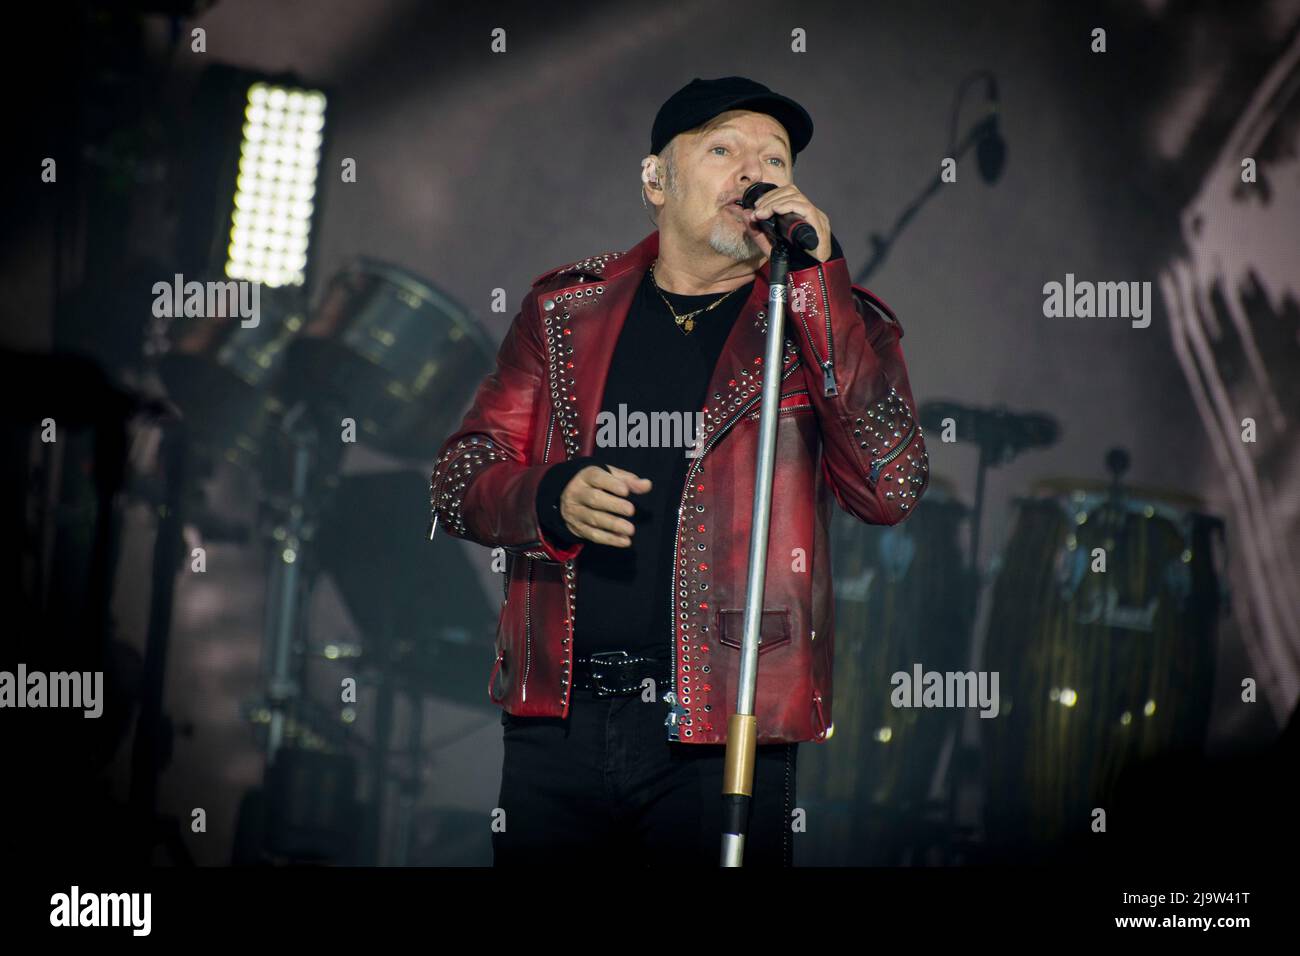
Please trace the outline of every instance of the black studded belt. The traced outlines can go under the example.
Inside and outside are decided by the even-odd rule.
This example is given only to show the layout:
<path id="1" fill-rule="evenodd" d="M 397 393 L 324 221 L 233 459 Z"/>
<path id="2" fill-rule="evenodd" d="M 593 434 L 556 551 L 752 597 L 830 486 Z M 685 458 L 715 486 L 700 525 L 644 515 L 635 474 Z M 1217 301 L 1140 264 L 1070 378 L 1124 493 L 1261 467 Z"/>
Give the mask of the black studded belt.
<path id="1" fill-rule="evenodd" d="M 573 690 L 590 691 L 595 697 L 636 696 L 644 691 L 643 681 L 649 678 L 656 682 L 655 693 L 659 697 L 671 679 L 671 663 L 667 660 L 649 655 L 620 650 L 593 653 L 586 656 L 575 655 L 572 673 Z"/>

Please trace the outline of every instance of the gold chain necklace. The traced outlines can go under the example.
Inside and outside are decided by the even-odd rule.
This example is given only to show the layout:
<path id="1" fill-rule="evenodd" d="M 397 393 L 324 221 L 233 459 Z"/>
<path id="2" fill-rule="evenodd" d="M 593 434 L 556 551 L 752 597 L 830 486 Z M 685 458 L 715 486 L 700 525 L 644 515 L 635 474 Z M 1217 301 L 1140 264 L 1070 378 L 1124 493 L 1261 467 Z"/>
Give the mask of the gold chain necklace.
<path id="1" fill-rule="evenodd" d="M 678 315 L 658 285 L 653 272 L 657 261 L 650 266 L 650 272 L 652 283 L 666 306 L 674 317 L 677 326 L 683 330 L 683 334 L 689 334 L 694 328 L 696 316 L 704 312 L 710 311 L 735 292 L 744 286 L 739 287 L 726 293 L 709 305 L 683 315 Z"/>

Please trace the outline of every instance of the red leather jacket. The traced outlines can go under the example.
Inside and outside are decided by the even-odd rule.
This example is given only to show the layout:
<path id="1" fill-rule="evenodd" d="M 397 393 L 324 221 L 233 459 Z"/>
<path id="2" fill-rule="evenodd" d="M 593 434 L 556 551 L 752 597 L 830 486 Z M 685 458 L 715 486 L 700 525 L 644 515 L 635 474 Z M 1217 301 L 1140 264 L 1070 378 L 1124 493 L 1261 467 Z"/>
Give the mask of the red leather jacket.
<path id="1" fill-rule="evenodd" d="M 896 524 L 914 510 L 928 483 L 928 460 L 899 342 L 903 331 L 888 307 L 867 290 L 851 285 L 846 262 L 842 259 L 791 272 L 764 604 L 761 620 L 756 709 L 759 743 L 824 740 L 832 720 L 833 607 L 828 529 L 830 497 L 864 523 Z M 517 716 L 568 716 L 572 628 L 580 594 L 577 581 L 584 541 L 564 551 L 543 536 L 536 512 L 537 485 L 550 464 L 593 453 L 597 419 L 613 350 L 639 283 L 659 251 L 657 230 L 626 253 L 606 253 L 545 273 L 534 281 L 499 350 L 496 369 L 480 386 L 460 428 L 443 444 L 431 478 L 432 527 L 511 554 L 488 688 L 490 700 Z M 671 705 L 667 739 L 690 743 L 723 743 L 736 695 L 756 460 L 768 269 L 765 263 L 724 347 L 708 388 L 703 451 L 691 460 L 680 503 L 672 602 L 674 678 L 665 698 Z"/>

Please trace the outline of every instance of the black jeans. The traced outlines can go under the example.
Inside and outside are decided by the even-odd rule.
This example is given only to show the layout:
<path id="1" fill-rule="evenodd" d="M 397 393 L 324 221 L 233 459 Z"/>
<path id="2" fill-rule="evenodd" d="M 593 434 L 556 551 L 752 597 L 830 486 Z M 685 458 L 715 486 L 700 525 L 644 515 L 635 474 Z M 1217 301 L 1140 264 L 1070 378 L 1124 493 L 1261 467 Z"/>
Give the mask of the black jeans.
<path id="1" fill-rule="evenodd" d="M 601 863 L 628 866 L 716 866 L 720 864 L 724 746 L 668 742 L 665 721 L 670 707 L 664 701 L 644 702 L 640 696 L 595 698 L 589 691 L 573 691 L 568 718 L 516 717 L 502 711 L 504 756 L 499 808 L 504 811 L 492 834 L 495 865 L 555 865 Z M 748 868 L 793 865 L 792 813 L 795 805 L 796 743 L 758 746 L 749 825 L 743 862 Z"/>

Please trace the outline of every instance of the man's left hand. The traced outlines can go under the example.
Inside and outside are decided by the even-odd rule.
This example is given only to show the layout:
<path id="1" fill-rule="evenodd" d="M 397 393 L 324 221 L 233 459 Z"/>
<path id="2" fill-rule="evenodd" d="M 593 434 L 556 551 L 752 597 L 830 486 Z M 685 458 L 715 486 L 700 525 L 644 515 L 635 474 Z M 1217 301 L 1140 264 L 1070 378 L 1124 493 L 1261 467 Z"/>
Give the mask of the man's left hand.
<path id="1" fill-rule="evenodd" d="M 806 220 L 816 231 L 819 241 L 818 246 L 807 253 L 820 262 L 826 262 L 832 251 L 830 223 L 827 216 L 820 210 L 792 183 L 769 191 L 758 199 L 753 210 L 747 211 L 750 228 L 754 239 L 766 256 L 770 255 L 773 245 L 754 220 L 768 218 L 774 214 L 793 213 Z"/>

